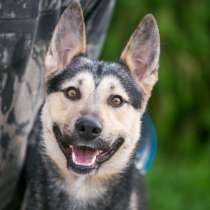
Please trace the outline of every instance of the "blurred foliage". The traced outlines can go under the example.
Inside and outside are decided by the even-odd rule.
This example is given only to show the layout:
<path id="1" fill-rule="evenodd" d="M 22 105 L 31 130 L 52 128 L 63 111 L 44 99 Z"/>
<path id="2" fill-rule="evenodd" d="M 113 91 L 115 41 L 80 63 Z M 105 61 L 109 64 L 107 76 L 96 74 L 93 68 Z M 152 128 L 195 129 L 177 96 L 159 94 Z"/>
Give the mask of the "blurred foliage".
<path id="1" fill-rule="evenodd" d="M 210 11 L 210 0 L 185 0 L 187 1 L 173 0 L 169 1 L 165 0 L 117 0 L 116 8 L 102 55 L 102 59 L 107 60 L 118 59 L 130 36 L 141 19 L 145 14 L 150 13 L 154 14 L 159 26 L 161 38 L 161 51 L 159 81 L 155 87 L 150 101 L 148 110 L 154 122 L 157 129 L 159 150 L 156 161 L 149 175 L 148 179 L 150 188 L 149 191 L 151 202 L 151 209 L 171 210 L 180 209 L 200 209 L 205 210 L 210 209 L 210 200 L 207 202 L 207 190 L 210 194 L 210 176 L 209 172 L 210 164 L 210 64 L 209 60 L 210 54 Z"/>
<path id="2" fill-rule="evenodd" d="M 179 157 L 176 161 L 172 161 L 164 157 L 158 156 L 153 166 L 152 170 L 148 172 L 147 179 L 149 188 L 148 192 L 149 196 L 149 209 L 154 210 L 184 210 L 188 209 L 193 210 L 210 210 L 209 194 L 210 182 L 209 183 L 210 171 L 206 169 L 209 168 L 209 159 L 205 156 L 200 157 L 192 160 L 180 159 Z"/>

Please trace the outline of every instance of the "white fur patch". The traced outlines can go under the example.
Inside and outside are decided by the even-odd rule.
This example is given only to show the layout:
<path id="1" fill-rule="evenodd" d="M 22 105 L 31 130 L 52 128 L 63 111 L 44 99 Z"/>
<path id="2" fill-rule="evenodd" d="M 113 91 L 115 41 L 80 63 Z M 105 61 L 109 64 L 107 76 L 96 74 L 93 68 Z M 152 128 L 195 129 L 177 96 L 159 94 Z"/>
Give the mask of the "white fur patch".
<path id="1" fill-rule="evenodd" d="M 138 210 L 139 209 L 138 205 L 138 201 L 139 199 L 137 194 L 136 191 L 132 191 L 130 197 L 130 201 L 129 210 Z"/>

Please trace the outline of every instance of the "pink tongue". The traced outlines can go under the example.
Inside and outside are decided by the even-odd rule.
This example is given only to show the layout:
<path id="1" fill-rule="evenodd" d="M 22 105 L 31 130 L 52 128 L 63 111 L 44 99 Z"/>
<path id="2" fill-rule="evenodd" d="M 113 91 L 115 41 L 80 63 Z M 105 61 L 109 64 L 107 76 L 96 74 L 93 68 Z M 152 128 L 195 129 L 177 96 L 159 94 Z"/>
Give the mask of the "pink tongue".
<path id="1" fill-rule="evenodd" d="M 75 162 L 81 165 L 85 165 L 92 164 L 92 160 L 95 158 L 97 151 L 97 150 L 89 148 L 85 148 L 73 147 L 74 159 Z"/>

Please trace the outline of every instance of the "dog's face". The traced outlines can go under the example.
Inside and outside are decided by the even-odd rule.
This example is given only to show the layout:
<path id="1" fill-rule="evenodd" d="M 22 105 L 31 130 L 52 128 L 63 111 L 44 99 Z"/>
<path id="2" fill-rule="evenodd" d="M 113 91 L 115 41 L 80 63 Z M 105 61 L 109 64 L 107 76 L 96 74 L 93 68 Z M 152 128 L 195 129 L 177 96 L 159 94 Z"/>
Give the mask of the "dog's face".
<path id="1" fill-rule="evenodd" d="M 59 168 L 67 173 L 72 172 L 78 175 L 84 175 L 107 176 L 119 173 L 126 167 L 135 149 L 137 142 L 140 139 L 141 117 L 145 110 L 146 105 L 151 93 L 152 88 L 157 80 L 157 75 L 159 55 L 159 35 L 156 23 L 152 16 L 146 16 L 132 36 L 121 56 L 120 62 L 111 63 L 92 60 L 83 55 L 86 51 L 84 25 L 82 13 L 80 6 L 76 3 L 72 3 L 65 11 L 60 20 L 55 30 L 46 60 L 46 75 L 47 97 L 42 113 L 42 120 L 44 132 L 44 142 L 48 156 L 56 163 Z"/>

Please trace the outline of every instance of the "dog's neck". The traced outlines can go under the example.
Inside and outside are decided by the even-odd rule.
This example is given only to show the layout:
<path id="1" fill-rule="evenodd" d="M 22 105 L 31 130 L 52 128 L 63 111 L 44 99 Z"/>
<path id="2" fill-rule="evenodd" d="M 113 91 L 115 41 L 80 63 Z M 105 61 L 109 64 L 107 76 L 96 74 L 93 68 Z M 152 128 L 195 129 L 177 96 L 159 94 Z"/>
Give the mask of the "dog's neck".
<path id="1" fill-rule="evenodd" d="M 105 209 L 105 206 L 111 205 L 114 200 L 114 196 L 116 195 L 124 197 L 125 199 L 129 197 L 131 190 L 127 188 L 132 185 L 131 183 L 133 180 L 132 176 L 133 164 L 130 165 L 123 173 L 107 178 L 103 177 L 89 176 L 76 176 L 69 171 L 68 177 L 61 173 L 60 169 L 57 166 L 52 160 L 47 158 L 45 161 L 45 172 L 47 175 L 47 177 L 51 177 L 48 182 L 44 187 L 54 186 L 52 190 L 46 190 L 46 192 L 54 194 L 59 192 L 64 193 L 67 198 L 69 198 L 69 203 L 75 207 L 72 209 L 87 209 L 91 206 L 90 210 L 95 210 L 100 204 L 101 209 Z M 106 203 L 103 202 L 105 197 Z"/>

